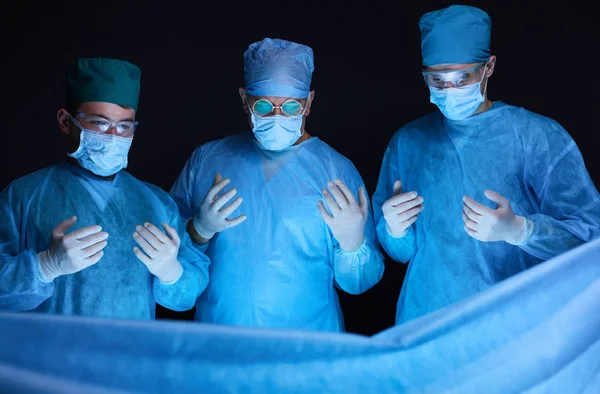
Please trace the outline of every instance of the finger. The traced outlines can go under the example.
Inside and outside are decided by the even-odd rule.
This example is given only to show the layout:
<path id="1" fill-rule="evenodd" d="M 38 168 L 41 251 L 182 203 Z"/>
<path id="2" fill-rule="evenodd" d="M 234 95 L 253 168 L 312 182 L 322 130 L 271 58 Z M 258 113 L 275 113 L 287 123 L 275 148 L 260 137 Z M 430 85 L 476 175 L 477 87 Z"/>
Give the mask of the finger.
<path id="1" fill-rule="evenodd" d="M 157 227 L 151 223 L 147 222 L 144 224 L 144 228 L 145 228 L 151 233 L 162 243 L 169 243 L 170 241 L 169 237 L 162 231 Z"/>
<path id="2" fill-rule="evenodd" d="M 470 229 L 476 231 L 477 229 L 477 223 L 470 219 L 469 218 L 465 213 L 464 210 L 462 214 L 463 221 L 465 226 Z"/>
<path id="3" fill-rule="evenodd" d="M 327 190 L 323 190 L 323 195 L 325 202 L 325 203 L 331 212 L 332 216 L 334 216 L 334 217 L 341 212 L 341 209 L 337 202 L 335 201 L 331 195 Z"/>
<path id="4" fill-rule="evenodd" d="M 77 244 L 79 249 L 84 249 L 91 246 L 106 240 L 108 237 L 110 235 L 106 232 L 102 232 L 94 234 L 78 240 Z"/>
<path id="5" fill-rule="evenodd" d="M 246 220 L 247 218 L 247 216 L 245 215 L 241 215 L 237 217 L 226 221 L 228 228 L 231 228 L 236 226 L 240 224 Z"/>
<path id="6" fill-rule="evenodd" d="M 107 241 L 103 241 L 95 244 L 84 249 L 82 249 L 83 257 L 84 259 L 92 256 L 103 250 L 107 245 Z"/>
<path id="7" fill-rule="evenodd" d="M 56 236 L 60 236 L 64 235 L 67 230 L 72 227 L 73 224 L 77 221 L 77 217 L 73 215 L 73 217 L 67 219 L 63 221 L 57 226 L 54 228 L 53 232 Z"/>
<path id="8" fill-rule="evenodd" d="M 222 181 L 223 179 L 220 173 L 217 173 L 215 177 L 213 185 L 215 185 Z"/>
<path id="9" fill-rule="evenodd" d="M 81 240 L 91 235 L 99 233 L 102 229 L 102 227 L 98 225 L 93 225 L 76 230 L 69 234 L 67 235 L 71 238 L 78 239 L 76 240 Z"/>
<path id="10" fill-rule="evenodd" d="M 359 189 L 359 206 L 364 215 L 367 215 L 369 210 L 369 202 L 364 187 L 361 186 Z"/>
<path id="11" fill-rule="evenodd" d="M 212 209 L 218 211 L 228 202 L 236 195 L 237 191 L 235 188 L 228 191 L 214 201 L 211 206 Z"/>
<path id="12" fill-rule="evenodd" d="M 414 199 L 417 198 L 417 192 L 413 191 L 405 193 L 403 193 L 392 197 L 386 202 L 389 206 L 390 207 L 394 207 L 398 205 Z"/>
<path id="13" fill-rule="evenodd" d="M 419 214 L 417 214 L 413 216 L 412 217 L 405 221 L 401 222 L 404 227 L 406 228 L 410 227 L 413 223 L 415 223 L 419 216 Z"/>
<path id="14" fill-rule="evenodd" d="M 136 228 L 136 232 L 145 240 L 156 250 L 160 250 L 163 245 L 164 244 L 153 235 L 149 230 L 142 226 L 137 226 Z"/>
<path id="15" fill-rule="evenodd" d="M 475 239 L 478 239 L 479 241 L 478 233 L 475 231 L 469 228 L 465 225 L 464 228 L 468 235 Z"/>
<path id="16" fill-rule="evenodd" d="M 230 183 L 230 179 L 224 179 L 210 188 L 205 198 L 204 202 L 212 203 L 217 195 Z"/>
<path id="17" fill-rule="evenodd" d="M 473 211 L 470 207 L 465 204 L 463 204 L 463 213 L 471 220 L 477 223 L 478 223 L 482 216 Z"/>
<path id="18" fill-rule="evenodd" d="M 486 190 L 484 193 L 488 199 L 494 202 L 499 206 L 497 207 L 507 207 L 509 204 L 508 200 L 504 197 L 498 193 L 490 190 Z"/>
<path id="19" fill-rule="evenodd" d="M 135 232 L 133 233 L 134 239 L 146 254 L 153 258 L 157 256 L 158 252 L 156 248 L 149 243 L 139 232 Z"/>
<path id="20" fill-rule="evenodd" d="M 137 247 L 135 247 L 134 246 L 133 251 L 135 255 L 144 265 L 149 266 L 151 263 L 152 265 L 152 260 L 146 255 Z"/>
<path id="21" fill-rule="evenodd" d="M 350 205 L 356 205 L 357 203 L 356 199 L 354 195 L 347 185 L 342 181 L 338 179 L 339 180 L 335 180 L 335 183 L 343 194 L 343 195 Z"/>
<path id="22" fill-rule="evenodd" d="M 463 202 L 476 213 L 480 215 L 484 215 L 490 213 L 491 209 L 475 201 L 471 198 L 467 196 L 463 197 Z"/>
<path id="23" fill-rule="evenodd" d="M 419 205 L 402 213 L 398 215 L 398 219 L 402 222 L 403 222 L 419 214 L 423 209 L 423 205 Z"/>
<path id="24" fill-rule="evenodd" d="M 170 239 L 172 243 L 179 247 L 180 243 L 180 238 L 175 228 L 171 227 L 168 223 L 163 223 L 163 227 L 167 235 Z"/>
<path id="25" fill-rule="evenodd" d="M 349 204 L 348 200 L 346 198 L 338 186 L 332 182 L 328 182 L 328 184 L 330 195 L 334 197 L 337 204 L 341 209 L 345 209 Z"/>
<path id="26" fill-rule="evenodd" d="M 332 218 L 332 217 L 326 209 L 322 201 L 319 201 L 318 204 L 318 209 L 321 216 L 326 223 L 326 224 L 330 224 L 329 223 Z"/>
<path id="27" fill-rule="evenodd" d="M 424 202 L 424 198 L 420 196 L 416 198 L 395 206 L 390 209 L 392 210 L 398 214 L 401 214 L 420 205 Z"/>
<path id="28" fill-rule="evenodd" d="M 220 209 L 220 213 L 223 217 L 227 217 L 231 214 L 241 205 L 243 201 L 243 197 L 239 197 L 236 199 L 230 204 L 221 210 Z"/>
<path id="29" fill-rule="evenodd" d="M 398 180 L 396 180 L 393 187 L 393 196 L 400 195 L 402 192 L 402 182 Z"/>
<path id="30" fill-rule="evenodd" d="M 95 264 L 99 262 L 102 257 L 104 256 L 104 252 L 103 251 L 99 251 L 99 252 L 89 257 L 84 260 L 86 263 L 88 267 Z"/>

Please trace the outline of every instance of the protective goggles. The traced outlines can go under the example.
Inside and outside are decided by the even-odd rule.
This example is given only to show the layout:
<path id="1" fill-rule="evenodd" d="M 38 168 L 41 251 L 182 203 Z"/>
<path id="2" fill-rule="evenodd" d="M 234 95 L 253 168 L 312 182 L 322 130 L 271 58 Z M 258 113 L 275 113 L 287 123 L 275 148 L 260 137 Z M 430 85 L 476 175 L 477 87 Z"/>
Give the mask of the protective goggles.
<path id="1" fill-rule="evenodd" d="M 428 87 L 443 89 L 447 87 L 461 87 L 480 82 L 482 81 L 485 68 L 483 66 L 488 63 L 482 63 L 480 64 L 469 68 L 458 70 L 436 71 L 423 71 L 422 74 Z"/>
<path id="2" fill-rule="evenodd" d="M 134 133 L 138 125 L 138 121 L 110 121 L 105 118 L 99 116 L 86 114 L 77 112 L 80 119 L 79 122 L 83 128 L 102 133 L 108 132 L 111 128 L 115 129 L 117 135 L 127 137 L 133 136 Z"/>
<path id="3" fill-rule="evenodd" d="M 290 117 L 298 116 L 303 114 L 304 107 L 302 106 L 300 102 L 294 99 L 290 99 L 286 101 L 280 106 L 275 106 L 273 103 L 266 99 L 259 99 L 251 106 L 253 113 L 259 117 L 263 117 L 271 115 L 276 109 L 280 109 L 282 114 L 285 116 Z"/>

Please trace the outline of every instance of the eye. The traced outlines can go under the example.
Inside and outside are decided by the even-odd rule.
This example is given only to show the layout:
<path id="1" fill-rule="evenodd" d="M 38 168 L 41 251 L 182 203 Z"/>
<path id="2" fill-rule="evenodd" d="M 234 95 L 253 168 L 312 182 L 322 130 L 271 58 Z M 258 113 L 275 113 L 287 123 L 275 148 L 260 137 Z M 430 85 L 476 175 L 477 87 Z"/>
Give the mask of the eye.
<path id="1" fill-rule="evenodd" d="M 290 101 L 285 102 L 282 107 L 282 111 L 287 115 L 290 116 L 295 116 L 301 113 L 302 109 L 301 105 L 298 101 L 294 100 L 290 100 Z"/>
<path id="2" fill-rule="evenodd" d="M 272 112 L 273 111 L 273 107 L 271 103 L 269 101 L 261 99 L 256 102 L 253 106 L 254 111 L 257 115 L 262 116 L 266 115 Z"/>

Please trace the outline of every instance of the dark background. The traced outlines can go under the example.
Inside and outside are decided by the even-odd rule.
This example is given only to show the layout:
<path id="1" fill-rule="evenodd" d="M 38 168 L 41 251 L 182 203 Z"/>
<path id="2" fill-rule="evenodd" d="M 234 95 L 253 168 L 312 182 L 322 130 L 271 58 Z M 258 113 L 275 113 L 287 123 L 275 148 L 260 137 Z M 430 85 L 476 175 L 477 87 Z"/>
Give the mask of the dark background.
<path id="1" fill-rule="evenodd" d="M 160 7 L 148 2 L 99 2 L 60 3 L 23 1 L 17 6 L 4 3 L 0 12 L 0 39 L 2 82 L 0 136 L 0 188 L 4 188 L 11 180 L 65 159 L 66 138 L 57 129 L 56 112 L 64 103 L 64 66 L 73 57 L 115 57 L 131 61 L 142 68 L 142 86 L 138 119 L 140 123 L 130 154 L 128 171 L 137 177 L 168 190 L 195 147 L 202 143 L 248 129 L 237 90 L 243 83 L 243 53 L 249 44 L 265 37 L 288 39 L 311 46 L 316 54 L 313 81 L 316 96 L 307 125 L 308 132 L 324 140 L 355 163 L 371 195 L 374 191 L 384 150 L 393 133 L 406 122 L 434 110 L 422 79 L 418 20 L 423 13 L 453 4 L 445 1 L 389 2 L 388 6 L 338 7 L 310 8 L 306 2 L 246 2 L 244 7 L 213 8 L 176 6 L 176 2 L 159 3 Z M 598 93 L 600 88 L 597 58 L 599 32 L 592 8 L 571 2 L 543 3 L 494 1 L 464 2 L 485 9 L 492 18 L 492 51 L 498 58 L 495 72 L 488 85 L 488 97 L 538 112 L 559 121 L 571 134 L 580 147 L 593 180 L 600 185 Z M 384 278 L 377 286 L 360 296 L 340 294 L 348 331 L 371 335 L 394 324 L 395 308 L 406 266 L 387 260 Z M 159 318 L 191 319 L 192 313 L 174 314 L 159 308 Z"/>

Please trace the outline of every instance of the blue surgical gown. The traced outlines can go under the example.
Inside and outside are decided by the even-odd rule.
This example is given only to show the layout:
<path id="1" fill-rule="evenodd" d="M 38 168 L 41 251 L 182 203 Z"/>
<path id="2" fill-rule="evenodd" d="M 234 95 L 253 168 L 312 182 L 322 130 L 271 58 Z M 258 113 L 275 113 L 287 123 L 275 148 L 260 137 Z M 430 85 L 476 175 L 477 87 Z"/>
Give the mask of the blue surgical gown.
<path id="1" fill-rule="evenodd" d="M 358 196 L 358 188 L 364 184 L 353 163 L 315 136 L 280 153 L 266 151 L 260 148 L 249 131 L 207 143 L 195 149 L 170 192 L 179 206 L 182 217 L 187 220 L 197 213 L 217 173 L 232 181 L 225 190 L 236 189 L 245 202 L 229 218 L 245 213 L 248 219 L 241 224 L 217 234 L 204 248 L 211 261 L 209 285 L 198 301 L 196 309 L 196 321 L 229 325 L 328 331 L 342 331 L 344 327 L 343 319 L 334 285 L 351 294 L 364 292 L 379 281 L 384 271 L 383 258 L 377 243 L 371 209 L 366 226 L 366 240 L 358 251 L 347 253 L 341 250 L 328 227 L 320 216 L 317 206 L 328 180 L 339 178 Z"/>
<path id="2" fill-rule="evenodd" d="M 41 312 L 57 314 L 130 319 L 154 319 L 156 302 L 171 310 L 190 310 L 207 283 L 209 260 L 192 243 L 178 214 L 177 206 L 166 192 L 155 186 L 142 182 L 124 171 L 117 173 L 113 180 L 103 180 L 72 164 L 65 162 L 41 170 L 16 180 L 4 189 L 0 195 L 0 310 Z M 52 230 L 60 223 L 72 216 L 79 218 L 68 232 L 92 225 L 100 225 L 109 235 L 103 256 L 98 263 L 73 274 L 63 275 L 48 283 L 42 280 L 37 255 L 49 247 Z M 184 270 L 181 278 L 172 284 L 162 284 L 133 253 L 133 230 L 146 222 L 150 222 L 162 229 L 162 223 L 166 222 L 177 230 L 181 240 L 178 258 Z"/>
<path id="3" fill-rule="evenodd" d="M 600 196 L 586 169 L 581 153 L 572 138 L 557 122 L 519 107 L 497 102 L 487 111 L 462 121 L 452 121 L 435 112 L 407 124 L 395 133 L 385 153 L 377 189 L 373 196 L 374 214 L 378 237 L 384 250 L 394 259 L 401 262 L 410 261 L 397 307 L 396 320 L 399 324 L 463 299 L 534 265 L 600 236 Z M 508 199 L 515 213 L 528 218 L 535 224 L 531 239 L 523 246 L 514 246 L 504 242 L 481 242 L 470 237 L 463 229 L 462 208 L 465 195 L 491 208 L 497 207 L 483 195 L 486 189 L 496 191 Z M 415 191 L 424 198 L 424 209 L 403 239 L 395 238 L 388 233 L 381 205 L 392 196 L 394 180 L 402 180 L 404 192 Z"/>

